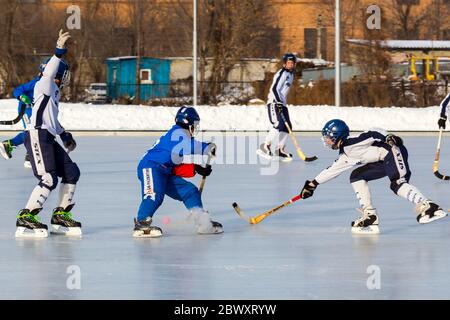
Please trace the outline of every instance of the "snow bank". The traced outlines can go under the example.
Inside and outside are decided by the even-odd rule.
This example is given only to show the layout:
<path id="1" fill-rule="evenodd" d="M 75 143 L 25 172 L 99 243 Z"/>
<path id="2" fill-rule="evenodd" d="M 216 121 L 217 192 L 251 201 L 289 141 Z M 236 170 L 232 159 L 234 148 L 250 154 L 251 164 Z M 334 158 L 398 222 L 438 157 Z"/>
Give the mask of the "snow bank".
<path id="1" fill-rule="evenodd" d="M 340 118 L 347 122 L 350 128 L 355 131 L 376 127 L 394 131 L 432 131 L 437 130 L 437 121 L 439 117 L 439 107 L 417 108 L 400 108 L 396 107 L 386 108 L 348 107 L 337 108 L 332 106 L 289 106 L 290 115 L 294 130 L 303 131 L 319 131 L 325 122 L 334 118 Z M 60 110 L 60 121 L 67 130 L 107 130 L 118 131 L 125 130 L 148 131 L 160 131 L 165 130 L 173 124 L 173 120 L 178 108 L 168 107 L 135 106 L 119 105 L 91 105 L 80 103 L 61 103 Z M 201 125 L 202 130 L 228 130 L 245 131 L 266 130 L 271 126 L 269 125 L 266 106 L 199 106 L 197 109 L 202 120 Z M 15 118 L 17 114 L 17 101 L 12 99 L 0 100 L 0 119 L 7 120 Z M 22 128 L 20 123 L 13 126 L 1 126 L 0 130 L 18 130 Z"/>

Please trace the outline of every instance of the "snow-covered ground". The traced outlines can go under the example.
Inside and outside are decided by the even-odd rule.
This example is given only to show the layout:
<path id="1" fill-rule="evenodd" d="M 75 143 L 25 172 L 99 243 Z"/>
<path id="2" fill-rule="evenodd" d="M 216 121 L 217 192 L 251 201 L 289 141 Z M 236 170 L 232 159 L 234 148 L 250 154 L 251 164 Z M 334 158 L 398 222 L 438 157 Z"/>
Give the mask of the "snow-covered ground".
<path id="1" fill-rule="evenodd" d="M 294 131 L 317 131 L 321 130 L 325 122 L 334 118 L 340 118 L 347 122 L 351 130 L 359 131 L 374 127 L 395 131 L 436 131 L 440 111 L 438 106 L 425 108 L 401 108 L 395 107 L 385 108 L 352 107 L 316 106 L 289 106 L 290 115 Z M 173 122 L 174 117 L 178 108 L 168 107 L 135 106 L 121 105 L 89 105 L 81 103 L 61 103 L 60 110 L 60 121 L 67 130 L 104 130 L 119 131 L 123 130 L 152 131 L 166 130 Z M 266 106 L 242 106 L 229 105 L 225 106 L 197 106 L 201 119 L 201 130 L 215 131 L 219 130 L 236 131 L 246 131 L 267 130 L 269 126 Z M 17 114 L 17 101 L 13 99 L 0 100 L 0 119 L 7 120 L 15 118 Z M 2 130 L 18 130 L 22 128 L 20 123 L 14 126 L 2 126 Z"/>

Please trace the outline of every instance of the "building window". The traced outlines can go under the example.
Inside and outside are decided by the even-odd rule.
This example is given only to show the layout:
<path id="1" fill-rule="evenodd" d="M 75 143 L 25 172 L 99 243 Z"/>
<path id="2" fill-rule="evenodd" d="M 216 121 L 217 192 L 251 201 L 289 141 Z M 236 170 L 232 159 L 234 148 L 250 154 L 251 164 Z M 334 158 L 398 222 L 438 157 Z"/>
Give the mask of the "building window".
<path id="1" fill-rule="evenodd" d="M 305 58 L 317 58 L 318 56 L 317 48 L 318 38 L 318 32 L 317 28 L 304 28 L 304 44 Z M 327 58 L 326 54 L 327 54 L 327 28 L 321 28 L 321 33 L 320 37 L 321 37 L 320 43 L 321 47 L 320 50 L 321 54 L 321 58 L 326 60 Z"/>
<path id="2" fill-rule="evenodd" d="M 113 83 L 115 83 L 117 79 L 117 68 L 115 67 L 113 67 L 113 72 L 112 79 Z"/>
<path id="3" fill-rule="evenodd" d="M 141 84 L 153 84 L 152 75 L 152 70 L 150 69 L 141 69 L 140 72 L 140 76 Z"/>

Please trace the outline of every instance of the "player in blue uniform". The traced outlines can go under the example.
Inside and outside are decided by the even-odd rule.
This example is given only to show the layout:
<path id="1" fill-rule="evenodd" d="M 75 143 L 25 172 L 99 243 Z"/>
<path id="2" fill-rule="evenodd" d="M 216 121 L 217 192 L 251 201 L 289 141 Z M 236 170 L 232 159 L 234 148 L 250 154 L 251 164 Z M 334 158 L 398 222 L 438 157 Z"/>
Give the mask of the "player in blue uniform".
<path id="1" fill-rule="evenodd" d="M 336 177 L 348 169 L 358 166 L 350 175 L 350 182 L 360 203 L 362 217 L 352 222 L 352 233 L 379 233 L 377 212 L 372 203 L 368 182 L 385 177 L 390 179 L 390 188 L 395 194 L 408 200 L 416 205 L 417 221 L 422 224 L 428 223 L 446 217 L 447 213 L 440 207 L 420 192 L 414 185 L 410 184 L 411 173 L 408 162 L 408 153 L 401 138 L 392 134 L 385 134 L 374 130 L 365 132 L 357 136 L 349 136 L 349 129 L 345 122 L 339 119 L 333 119 L 326 123 L 322 131 L 323 140 L 326 146 L 339 151 L 339 157 L 332 165 L 318 174 L 314 179 L 306 181 L 301 193 L 303 199 L 311 197 L 318 186 Z"/>
<path id="2" fill-rule="evenodd" d="M 13 92 L 13 96 L 19 100 L 18 110 L 20 114 L 21 107 L 25 105 L 25 112 L 22 121 L 25 130 L 27 124 L 28 124 L 32 114 L 32 105 L 34 93 L 34 89 L 36 82 L 40 80 L 42 73 L 45 67 L 45 64 L 41 64 L 40 68 L 40 72 L 38 76 L 26 83 L 15 88 Z M 6 159 L 10 159 L 12 156 L 12 152 L 14 148 L 19 146 L 24 143 L 24 132 L 21 132 L 13 138 L 8 140 L 3 141 L 0 145 L 0 154 Z M 30 158 L 27 152 L 25 159 L 24 166 L 27 168 L 31 168 Z"/>
<path id="3" fill-rule="evenodd" d="M 204 210 L 200 194 L 196 186 L 182 177 L 191 177 L 196 173 L 207 177 L 211 172 L 211 168 L 193 164 L 187 165 L 183 163 L 183 158 L 192 154 L 215 156 L 215 144 L 202 142 L 193 139 L 201 119 L 194 107 L 183 106 L 178 111 L 175 118 L 175 125 L 150 148 L 141 160 L 137 169 L 137 175 L 141 185 L 141 203 L 135 220 L 134 237 L 162 237 L 162 230 L 158 227 L 152 225 L 152 217 L 163 201 L 166 195 L 176 200 L 182 201 L 193 217 L 199 234 L 215 234 L 223 232 L 222 225 L 211 220 L 208 212 Z"/>

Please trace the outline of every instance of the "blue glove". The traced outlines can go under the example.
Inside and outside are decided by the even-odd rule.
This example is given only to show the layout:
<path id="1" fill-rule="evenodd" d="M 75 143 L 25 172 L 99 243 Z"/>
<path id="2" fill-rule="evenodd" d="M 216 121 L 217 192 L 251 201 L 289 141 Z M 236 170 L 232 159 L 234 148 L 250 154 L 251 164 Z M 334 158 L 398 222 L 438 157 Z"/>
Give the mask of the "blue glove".
<path id="1" fill-rule="evenodd" d="M 68 151 L 69 152 L 73 151 L 76 147 L 76 142 L 73 138 L 72 134 L 70 132 L 64 131 L 60 134 L 60 137 Z"/>

